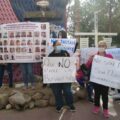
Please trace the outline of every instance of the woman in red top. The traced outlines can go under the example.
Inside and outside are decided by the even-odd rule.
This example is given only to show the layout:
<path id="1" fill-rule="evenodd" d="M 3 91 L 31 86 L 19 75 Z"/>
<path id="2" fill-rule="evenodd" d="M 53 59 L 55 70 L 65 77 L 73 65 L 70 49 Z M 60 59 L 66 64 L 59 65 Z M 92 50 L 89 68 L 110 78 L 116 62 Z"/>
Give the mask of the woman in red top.
<path id="1" fill-rule="evenodd" d="M 106 118 L 110 117 L 109 116 L 108 107 L 108 93 L 109 87 L 95 83 L 93 84 L 94 88 L 94 93 L 95 91 L 94 100 L 94 106 L 93 113 L 97 114 L 99 112 L 100 108 L 100 96 L 102 96 L 103 106 L 103 113 Z M 105 51 L 107 47 L 107 45 L 105 41 L 100 41 L 98 44 L 98 51 L 97 55 L 103 56 L 104 57 L 113 58 L 112 55 L 106 53 Z M 87 66 L 90 67 L 92 66 L 92 62 L 93 58 L 92 56 L 87 63 Z"/>

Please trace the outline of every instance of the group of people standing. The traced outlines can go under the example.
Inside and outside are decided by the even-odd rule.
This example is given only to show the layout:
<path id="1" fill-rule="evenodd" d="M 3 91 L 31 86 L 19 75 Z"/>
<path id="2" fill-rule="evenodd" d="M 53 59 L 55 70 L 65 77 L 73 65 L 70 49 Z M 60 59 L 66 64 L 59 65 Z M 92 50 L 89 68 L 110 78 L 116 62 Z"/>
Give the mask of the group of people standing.
<path id="1" fill-rule="evenodd" d="M 108 105 L 108 93 L 109 87 L 95 83 L 92 83 L 89 81 L 92 64 L 93 58 L 95 56 L 91 56 L 86 64 L 83 65 L 77 70 L 76 77 L 79 84 L 84 87 L 84 84 L 86 80 L 87 82 L 88 97 L 90 101 L 94 102 L 94 106 L 93 113 L 97 114 L 100 110 L 100 96 L 102 96 L 103 106 L 102 104 L 103 109 L 103 113 L 106 118 L 110 117 L 109 116 Z M 53 83 L 55 84 L 50 84 L 50 86 L 52 90 L 55 97 L 56 103 L 56 109 L 59 113 L 61 111 L 64 105 L 63 96 L 64 93 L 66 105 L 68 106 L 71 111 L 75 111 L 76 110 L 74 105 L 73 104 L 73 96 L 71 90 L 71 83 Z M 25 88 L 28 88 L 28 83 L 31 82 L 31 85 L 33 89 L 34 87 L 34 78 L 32 68 L 32 63 L 22 63 L 21 65 L 21 69 L 23 74 L 23 78 L 25 86 Z M 63 47 L 59 41 L 54 41 L 53 46 L 54 49 L 53 50 L 49 55 L 49 57 L 67 57 L 71 56 L 69 54 Z M 7 69 L 9 77 L 9 87 L 13 87 L 13 81 L 12 64 L 10 63 L 6 64 L 1 64 L 0 67 L 0 87 L 2 87 L 2 82 L 5 68 Z M 105 41 L 100 41 L 98 45 L 98 51 L 97 55 L 103 56 L 104 57 L 113 58 L 112 55 L 106 53 L 105 51 L 107 47 L 107 45 Z M 67 38 L 67 35 L 65 31 L 60 31 L 58 35 L 59 38 Z M 92 99 L 93 93 L 93 89 L 94 91 L 94 96 Z M 80 81 L 84 80 L 83 81 L 83 82 Z"/>

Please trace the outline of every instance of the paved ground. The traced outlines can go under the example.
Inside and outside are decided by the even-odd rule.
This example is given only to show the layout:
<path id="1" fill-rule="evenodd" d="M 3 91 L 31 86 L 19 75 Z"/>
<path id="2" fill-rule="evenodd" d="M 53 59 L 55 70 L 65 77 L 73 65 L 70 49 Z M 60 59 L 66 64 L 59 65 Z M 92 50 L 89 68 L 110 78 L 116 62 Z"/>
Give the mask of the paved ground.
<path id="1" fill-rule="evenodd" d="M 14 110 L 8 111 L 0 111 L 0 120 L 105 120 L 105 117 L 104 119 L 103 115 L 101 111 L 98 115 L 95 115 L 91 112 L 93 105 L 92 103 L 88 103 L 87 101 L 81 101 L 75 104 L 77 111 L 75 112 L 65 111 L 62 113 L 56 113 L 55 108 L 53 107 L 42 108 L 30 110 L 18 112 L 19 111 L 12 111 Z M 110 117 L 108 120 L 120 120 L 120 103 L 116 102 L 116 103 L 111 102 L 109 106 L 110 106 L 110 112 L 111 116 Z"/>

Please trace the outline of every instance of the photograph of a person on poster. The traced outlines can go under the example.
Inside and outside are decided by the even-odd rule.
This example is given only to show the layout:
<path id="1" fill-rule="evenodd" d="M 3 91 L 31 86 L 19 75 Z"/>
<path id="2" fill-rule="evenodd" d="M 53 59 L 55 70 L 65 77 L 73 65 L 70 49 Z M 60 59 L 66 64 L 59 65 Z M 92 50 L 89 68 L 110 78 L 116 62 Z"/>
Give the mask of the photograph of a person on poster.
<path id="1" fill-rule="evenodd" d="M 37 55 L 36 53 L 35 58 L 36 60 L 40 60 L 40 55 Z"/>
<path id="2" fill-rule="evenodd" d="M 3 32 L 3 38 L 8 38 L 8 35 L 6 31 L 4 34 Z"/>
<path id="3" fill-rule="evenodd" d="M 27 37 L 32 37 L 32 32 L 28 32 L 27 35 Z"/>
<path id="4" fill-rule="evenodd" d="M 34 32 L 34 37 L 39 37 L 40 33 L 38 32 Z"/>
<path id="5" fill-rule="evenodd" d="M 46 45 L 46 41 L 48 40 L 42 40 L 41 45 Z"/>
<path id="6" fill-rule="evenodd" d="M 27 43 L 27 45 L 32 45 L 32 41 L 30 40 L 28 40 Z"/>
<path id="7" fill-rule="evenodd" d="M 6 40 L 4 40 L 4 46 L 8 45 L 8 41 Z"/>
<path id="8" fill-rule="evenodd" d="M 40 48 L 38 47 L 36 47 L 35 50 L 35 52 L 40 52 Z"/>
<path id="9" fill-rule="evenodd" d="M 41 32 L 41 35 L 44 39 L 46 36 L 46 32 Z"/>
<path id="10" fill-rule="evenodd" d="M 16 37 L 20 37 L 20 32 L 16 32 Z"/>
<path id="11" fill-rule="evenodd" d="M 29 49 L 29 53 L 32 53 L 32 49 L 30 47 Z"/>
<path id="12" fill-rule="evenodd" d="M 10 38 L 14 38 L 14 32 L 10 32 L 9 35 Z"/>
<path id="13" fill-rule="evenodd" d="M 27 49 L 28 48 L 25 47 L 21 48 L 21 52 L 25 53 L 26 51 L 27 53 Z"/>
<path id="14" fill-rule="evenodd" d="M 20 47 L 16 48 L 16 52 L 19 53 L 20 53 L 20 48 L 18 48 Z"/>
<path id="15" fill-rule="evenodd" d="M 26 44 L 26 40 L 22 40 L 21 45 L 25 46 Z"/>
<path id="16" fill-rule="evenodd" d="M 26 32 L 22 32 L 21 35 L 21 37 L 26 37 Z"/>
<path id="17" fill-rule="evenodd" d="M 9 57 L 6 53 L 4 56 L 4 60 L 8 60 L 9 58 Z"/>
<path id="18" fill-rule="evenodd" d="M 4 48 L 4 52 L 7 53 L 8 53 L 8 49 L 6 48 Z"/>
<path id="19" fill-rule="evenodd" d="M 10 60 L 15 60 L 14 55 L 11 55 L 10 58 Z"/>
<path id="20" fill-rule="evenodd" d="M 0 53 L 3 53 L 3 48 L 0 48 Z"/>
<path id="21" fill-rule="evenodd" d="M 14 40 L 10 40 L 10 45 L 13 46 L 14 44 Z"/>
<path id="22" fill-rule="evenodd" d="M 35 45 L 40 45 L 40 43 L 38 39 L 35 40 Z"/>
<path id="23" fill-rule="evenodd" d="M 44 30 L 46 29 L 46 24 L 41 24 L 41 29 Z"/>
<path id="24" fill-rule="evenodd" d="M 16 43 L 17 46 L 20 46 L 20 40 L 17 40 Z"/>
<path id="25" fill-rule="evenodd" d="M 0 46 L 2 46 L 2 41 L 0 41 Z"/>
<path id="26" fill-rule="evenodd" d="M 10 48 L 10 53 L 14 53 L 15 52 L 15 48 Z"/>
<path id="27" fill-rule="evenodd" d="M 1 54 L 0 56 L 0 60 L 3 60 L 3 56 Z"/>

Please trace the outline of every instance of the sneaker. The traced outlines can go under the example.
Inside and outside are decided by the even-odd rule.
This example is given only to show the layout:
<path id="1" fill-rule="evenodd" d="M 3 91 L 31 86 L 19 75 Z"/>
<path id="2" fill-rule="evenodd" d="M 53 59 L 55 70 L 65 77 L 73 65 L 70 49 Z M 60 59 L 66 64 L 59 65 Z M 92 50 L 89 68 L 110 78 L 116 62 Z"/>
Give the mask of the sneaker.
<path id="1" fill-rule="evenodd" d="M 95 106 L 94 105 L 93 112 L 95 114 L 97 114 L 99 111 L 99 107 Z"/>
<path id="2" fill-rule="evenodd" d="M 94 103 L 94 99 L 92 98 L 88 98 L 88 100 L 90 103 Z"/>
<path id="3" fill-rule="evenodd" d="M 110 96 L 112 96 L 116 94 L 117 94 L 115 90 L 111 90 L 109 93 Z"/>
<path id="4" fill-rule="evenodd" d="M 119 99 L 120 97 L 120 93 L 117 94 L 112 96 L 113 99 Z"/>
<path id="5" fill-rule="evenodd" d="M 73 105 L 69 107 L 71 112 L 75 112 L 76 110 L 76 109 Z"/>
<path id="6" fill-rule="evenodd" d="M 104 108 L 103 113 L 106 118 L 109 118 L 109 113 L 107 109 L 105 109 Z"/>
<path id="7" fill-rule="evenodd" d="M 56 111 L 59 113 L 62 111 L 63 107 L 56 107 Z"/>

